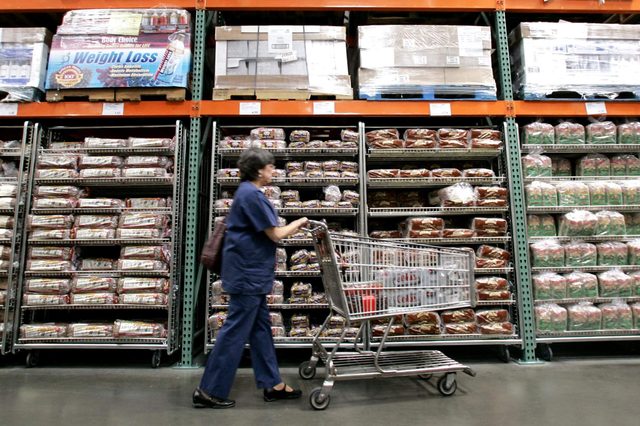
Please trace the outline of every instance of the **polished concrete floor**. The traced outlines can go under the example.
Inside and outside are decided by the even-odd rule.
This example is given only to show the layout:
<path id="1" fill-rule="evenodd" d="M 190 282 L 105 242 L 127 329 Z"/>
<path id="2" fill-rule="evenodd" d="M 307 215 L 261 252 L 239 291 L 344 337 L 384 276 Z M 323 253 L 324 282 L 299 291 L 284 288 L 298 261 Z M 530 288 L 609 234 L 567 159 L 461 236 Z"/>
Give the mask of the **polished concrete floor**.
<path id="1" fill-rule="evenodd" d="M 64 362 L 51 363 L 27 370 L 17 362 L 0 364 L 0 425 L 57 425 L 80 426 L 121 425 L 282 425 L 286 426 L 337 425 L 395 425 L 508 426 L 512 425 L 561 426 L 640 426 L 640 356 L 601 357 L 561 358 L 545 364 L 524 366 L 515 363 L 505 364 L 493 359 L 482 359 L 467 363 L 478 372 L 476 379 L 461 374 L 457 394 L 447 398 L 440 396 L 432 383 L 412 378 L 399 378 L 337 382 L 331 396 L 331 404 L 325 412 L 312 411 L 306 398 L 311 390 L 322 382 L 319 378 L 306 382 L 299 379 L 293 361 L 287 360 L 282 370 L 285 380 L 301 386 L 306 395 L 300 400 L 265 403 L 255 388 L 251 369 L 246 366 L 240 368 L 231 397 L 237 399 L 237 407 L 229 410 L 192 409 L 189 397 L 203 370 L 163 367 L 155 370 L 142 363 L 123 367 L 115 363 L 88 363 L 80 367 L 73 367 Z"/>

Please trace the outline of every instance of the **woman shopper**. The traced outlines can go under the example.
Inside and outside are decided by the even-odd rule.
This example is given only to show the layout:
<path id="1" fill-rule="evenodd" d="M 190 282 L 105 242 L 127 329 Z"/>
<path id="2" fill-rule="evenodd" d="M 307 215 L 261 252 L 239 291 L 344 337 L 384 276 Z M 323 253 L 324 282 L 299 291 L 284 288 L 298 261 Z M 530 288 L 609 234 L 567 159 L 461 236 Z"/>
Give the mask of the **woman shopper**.
<path id="1" fill-rule="evenodd" d="M 299 398 L 303 393 L 285 384 L 280 377 L 272 335 L 270 317 L 265 296 L 271 292 L 274 281 L 276 242 L 294 233 L 307 223 L 306 217 L 299 219 L 285 226 L 278 226 L 276 211 L 260 189 L 271 182 L 274 169 L 274 157 L 270 152 L 256 148 L 249 148 L 242 153 L 238 162 L 242 182 L 237 190 L 226 222 L 227 228 L 223 250 L 221 274 L 223 288 L 230 296 L 228 316 L 218 334 L 213 350 L 209 356 L 200 384 L 193 393 L 193 405 L 197 408 L 230 408 L 235 406 L 235 401 L 228 398 L 245 344 L 249 342 L 252 365 L 257 387 L 263 390 L 264 400 L 270 402 L 278 400 Z"/>

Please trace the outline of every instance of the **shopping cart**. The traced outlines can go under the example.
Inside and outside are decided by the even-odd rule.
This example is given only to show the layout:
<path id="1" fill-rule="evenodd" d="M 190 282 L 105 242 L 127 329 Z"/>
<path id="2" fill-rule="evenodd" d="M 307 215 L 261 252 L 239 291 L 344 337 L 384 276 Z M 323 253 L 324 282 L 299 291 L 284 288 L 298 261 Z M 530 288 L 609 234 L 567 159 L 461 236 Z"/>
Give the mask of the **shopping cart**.
<path id="1" fill-rule="evenodd" d="M 330 309 L 329 316 L 315 333 L 311 359 L 300 364 L 299 373 L 304 380 L 315 377 L 317 364 L 321 360 L 325 365 L 326 375 L 322 386 L 313 390 L 310 395 L 310 405 L 317 410 L 326 409 L 330 402 L 330 393 L 336 380 L 400 376 L 417 376 L 428 379 L 435 374 L 442 375 L 437 382 L 438 391 L 445 396 L 453 395 L 457 389 L 456 372 L 464 372 L 475 377 L 472 369 L 453 360 L 437 350 L 383 351 L 396 316 L 429 311 L 474 306 L 474 256 L 472 250 L 434 247 L 402 242 L 377 240 L 331 232 L 323 222 L 310 221 L 308 231 L 312 234 L 315 248 L 322 272 L 322 279 Z M 388 319 L 388 323 L 376 351 L 368 350 L 360 342 L 371 321 Z M 330 352 L 323 345 L 323 336 L 334 314 L 345 319 L 340 336 Z M 355 325 L 359 328 L 351 351 L 339 351 L 346 343 L 348 330 L 353 331 Z"/>

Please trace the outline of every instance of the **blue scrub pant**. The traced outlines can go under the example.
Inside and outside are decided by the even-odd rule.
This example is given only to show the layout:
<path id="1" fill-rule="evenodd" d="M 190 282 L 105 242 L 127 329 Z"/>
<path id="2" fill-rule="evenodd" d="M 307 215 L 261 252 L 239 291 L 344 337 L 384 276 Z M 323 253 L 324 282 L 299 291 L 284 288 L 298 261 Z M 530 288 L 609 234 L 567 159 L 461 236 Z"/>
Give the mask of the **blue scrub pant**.
<path id="1" fill-rule="evenodd" d="M 217 336 L 213 350 L 209 355 L 207 363 L 200 385 L 200 389 L 204 390 L 208 395 L 220 398 L 228 398 L 242 355 L 245 343 L 249 342 L 252 365 L 258 389 L 269 389 L 282 382 L 279 371 L 272 335 L 270 317 L 265 295 L 246 295 L 232 294 L 230 299 L 228 316 Z"/>

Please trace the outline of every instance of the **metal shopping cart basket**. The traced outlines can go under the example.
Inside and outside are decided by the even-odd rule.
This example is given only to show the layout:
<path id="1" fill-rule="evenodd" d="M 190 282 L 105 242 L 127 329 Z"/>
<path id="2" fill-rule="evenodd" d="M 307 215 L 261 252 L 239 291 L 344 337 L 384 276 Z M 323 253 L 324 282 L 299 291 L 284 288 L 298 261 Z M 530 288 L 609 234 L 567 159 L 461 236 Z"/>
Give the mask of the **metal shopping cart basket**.
<path id="1" fill-rule="evenodd" d="M 474 256 L 472 250 L 434 247 L 395 241 L 391 242 L 330 232 L 323 222 L 310 221 L 309 225 L 318 259 L 321 266 L 323 283 L 330 308 L 329 316 L 315 333 L 311 359 L 300 364 L 299 373 L 304 380 L 314 378 L 319 360 L 325 364 L 326 376 L 322 386 L 313 390 L 310 395 L 310 405 L 319 411 L 327 408 L 330 402 L 330 393 L 336 380 L 399 376 L 418 376 L 429 379 L 433 374 L 441 375 L 437 383 L 438 391 L 445 396 L 453 395 L 457 389 L 456 372 L 464 372 L 475 377 L 474 371 L 435 350 L 384 351 L 386 341 L 396 316 L 429 311 L 474 306 Z M 388 323 L 377 350 L 366 350 L 359 342 L 370 321 L 386 319 Z M 330 351 L 323 346 L 323 336 L 334 314 L 344 318 L 341 335 Z M 358 328 L 353 350 L 339 351 L 346 346 L 347 330 Z"/>

